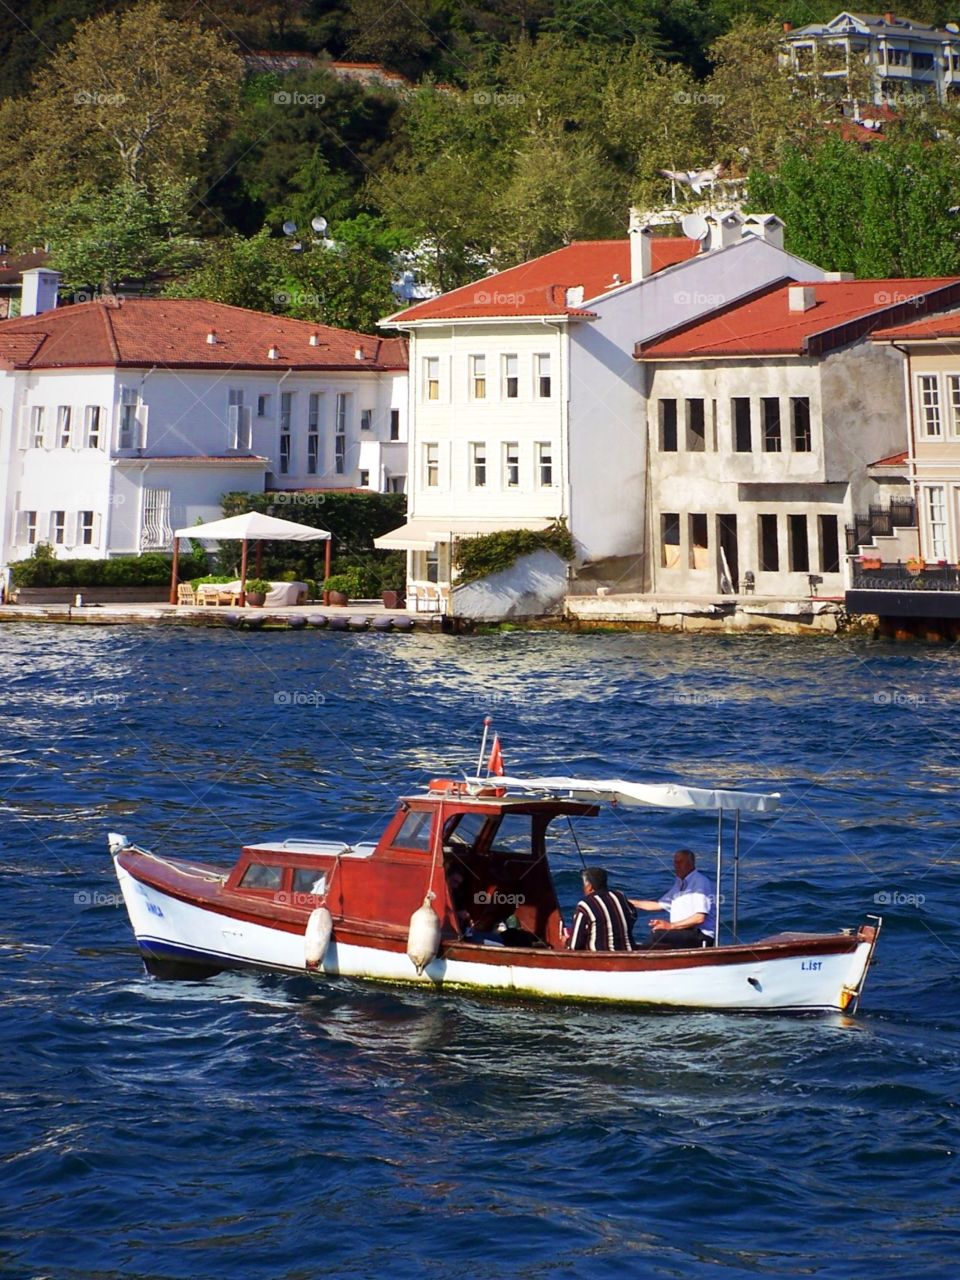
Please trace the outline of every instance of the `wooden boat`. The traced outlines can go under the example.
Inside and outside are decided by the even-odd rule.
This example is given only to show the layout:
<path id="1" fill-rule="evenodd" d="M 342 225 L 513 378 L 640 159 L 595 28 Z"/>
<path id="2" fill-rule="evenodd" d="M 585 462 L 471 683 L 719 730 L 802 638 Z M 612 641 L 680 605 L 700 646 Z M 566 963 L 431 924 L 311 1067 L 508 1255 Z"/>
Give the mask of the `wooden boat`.
<path id="1" fill-rule="evenodd" d="M 110 849 L 136 939 L 147 970 L 158 977 L 204 978 L 232 968 L 359 978 L 560 999 L 693 1009 L 801 1012 L 856 1011 L 882 921 L 834 931 L 786 932 L 746 943 L 737 936 L 737 905 L 740 814 L 776 808 L 779 796 L 746 792 L 575 778 L 477 778 L 461 781 L 437 780 L 421 793 L 403 797 L 378 842 L 353 844 L 297 838 L 245 846 L 231 869 L 160 857 L 111 834 Z M 726 937 L 717 919 L 717 945 L 693 950 L 570 951 L 550 868 L 551 823 L 597 817 L 601 803 L 688 809 L 717 814 L 717 884 L 723 884 L 724 815 L 734 815 L 733 918 Z"/>

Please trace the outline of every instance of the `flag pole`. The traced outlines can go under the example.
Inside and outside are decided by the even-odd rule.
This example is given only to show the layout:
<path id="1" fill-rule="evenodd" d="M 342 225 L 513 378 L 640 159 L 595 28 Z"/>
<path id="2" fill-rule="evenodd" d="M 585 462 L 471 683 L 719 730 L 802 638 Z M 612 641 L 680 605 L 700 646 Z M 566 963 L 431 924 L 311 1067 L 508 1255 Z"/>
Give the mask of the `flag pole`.
<path id="1" fill-rule="evenodd" d="M 476 775 L 479 778 L 481 774 L 488 736 L 490 726 L 493 718 L 488 715 L 484 717 L 483 726 L 483 734 L 478 759 Z"/>

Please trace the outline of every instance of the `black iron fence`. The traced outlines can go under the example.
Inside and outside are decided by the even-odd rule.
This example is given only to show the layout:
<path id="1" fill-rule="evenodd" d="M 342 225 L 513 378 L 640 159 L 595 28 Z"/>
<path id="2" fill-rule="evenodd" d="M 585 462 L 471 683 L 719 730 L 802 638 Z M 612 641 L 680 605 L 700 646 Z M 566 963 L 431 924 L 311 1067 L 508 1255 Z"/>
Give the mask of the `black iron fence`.
<path id="1" fill-rule="evenodd" d="M 854 561 L 852 565 L 851 586 L 853 590 L 913 592 L 960 592 L 960 567 L 952 565 L 935 565 L 908 569 L 906 563 L 901 562 L 884 564 L 881 568 L 869 569 Z"/>
<path id="2" fill-rule="evenodd" d="M 896 528 L 916 527 L 916 505 L 913 499 L 894 499 L 888 505 L 871 504 L 866 514 L 856 512 L 853 524 L 846 527 L 847 554 L 854 554 L 859 547 L 869 544 L 878 536 L 891 536 Z"/>

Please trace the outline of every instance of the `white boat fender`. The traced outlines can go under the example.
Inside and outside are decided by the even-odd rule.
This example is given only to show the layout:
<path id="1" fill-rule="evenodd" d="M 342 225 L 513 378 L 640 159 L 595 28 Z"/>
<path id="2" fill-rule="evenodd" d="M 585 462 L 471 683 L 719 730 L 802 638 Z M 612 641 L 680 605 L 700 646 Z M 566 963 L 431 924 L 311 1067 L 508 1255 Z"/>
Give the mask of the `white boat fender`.
<path id="1" fill-rule="evenodd" d="M 333 920 L 331 913 L 325 905 L 313 910 L 308 920 L 304 936 L 305 966 L 308 970 L 315 970 L 322 964 L 332 936 Z"/>
<path id="2" fill-rule="evenodd" d="M 440 945 L 441 929 L 440 921 L 431 904 L 435 894 L 430 890 L 425 897 L 423 903 L 411 916 L 406 953 L 414 965 L 419 977 L 427 966 L 437 955 Z"/>

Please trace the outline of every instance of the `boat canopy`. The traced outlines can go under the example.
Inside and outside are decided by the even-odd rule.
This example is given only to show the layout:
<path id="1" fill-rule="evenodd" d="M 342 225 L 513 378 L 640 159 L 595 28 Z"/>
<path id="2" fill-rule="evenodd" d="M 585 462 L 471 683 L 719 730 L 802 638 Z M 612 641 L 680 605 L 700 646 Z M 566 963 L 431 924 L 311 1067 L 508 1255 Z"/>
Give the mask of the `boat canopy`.
<path id="1" fill-rule="evenodd" d="M 475 781 L 519 791 L 546 792 L 554 795 L 565 793 L 571 798 L 602 801 L 629 806 L 646 806 L 679 809 L 768 812 L 778 808 L 781 794 L 690 787 L 677 784 L 648 784 L 616 779 L 600 780 L 550 776 L 532 778 L 494 777 Z"/>

